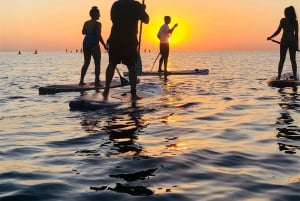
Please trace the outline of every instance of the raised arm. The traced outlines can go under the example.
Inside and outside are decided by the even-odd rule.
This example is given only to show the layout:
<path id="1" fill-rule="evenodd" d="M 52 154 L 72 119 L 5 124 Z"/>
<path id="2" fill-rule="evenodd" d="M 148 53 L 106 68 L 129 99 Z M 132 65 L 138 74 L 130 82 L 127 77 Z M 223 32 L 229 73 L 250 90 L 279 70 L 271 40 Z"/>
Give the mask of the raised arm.
<path id="1" fill-rule="evenodd" d="M 178 25 L 177 22 L 169 31 L 169 32 L 171 35 L 174 30 Z"/>
<path id="2" fill-rule="evenodd" d="M 282 20 L 281 20 L 279 25 L 277 29 L 272 35 L 267 38 L 267 40 L 269 40 L 276 36 L 280 33 L 282 28 L 283 28 L 282 25 Z"/>

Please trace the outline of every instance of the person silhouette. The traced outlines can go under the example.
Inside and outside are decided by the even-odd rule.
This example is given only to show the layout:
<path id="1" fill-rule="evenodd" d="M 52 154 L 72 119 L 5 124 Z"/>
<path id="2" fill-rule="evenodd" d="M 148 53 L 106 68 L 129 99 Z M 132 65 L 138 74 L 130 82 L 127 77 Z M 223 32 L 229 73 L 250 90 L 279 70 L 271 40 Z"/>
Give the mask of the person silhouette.
<path id="1" fill-rule="evenodd" d="M 294 78 L 296 80 L 298 80 L 297 73 L 296 52 L 299 48 L 299 41 L 298 37 L 299 27 L 295 10 L 293 6 L 290 6 L 285 8 L 284 12 L 285 18 L 282 18 L 277 29 L 272 35 L 267 38 L 267 40 L 271 40 L 272 38 L 276 36 L 283 30 L 282 39 L 281 37 L 280 46 L 280 58 L 278 66 L 278 74 L 277 79 L 280 80 L 281 75 L 286 56 L 287 50 L 289 50 L 290 60 L 291 61 Z"/>
<path id="2" fill-rule="evenodd" d="M 108 41 L 107 40 L 109 51 L 109 62 L 108 66 L 106 70 L 106 81 L 105 88 L 103 94 L 104 99 L 107 99 L 109 92 L 109 87 L 114 74 L 115 69 L 118 64 L 122 63 L 127 66 L 129 73 L 129 77 L 131 89 L 131 99 L 137 99 L 139 98 L 136 94 L 137 73 L 135 68 L 135 64 L 138 57 L 138 53 L 137 49 L 138 43 L 137 37 L 138 29 L 138 21 L 140 20 L 144 23 L 149 24 L 149 17 L 145 10 L 146 6 L 134 0 L 118 0 L 112 5 L 111 10 L 111 17 L 112 23 L 111 32 Z"/>
<path id="3" fill-rule="evenodd" d="M 157 35 L 160 41 L 160 51 L 161 57 L 159 61 L 159 67 L 158 72 L 162 72 L 162 64 L 164 64 L 164 69 L 165 77 L 167 72 L 167 68 L 169 53 L 169 38 L 172 33 L 174 30 L 178 25 L 179 24 L 175 24 L 170 30 L 169 25 L 171 21 L 171 17 L 169 16 L 165 16 L 164 19 L 164 24 L 161 26 Z"/>
<path id="4" fill-rule="evenodd" d="M 100 12 L 98 8 L 94 5 L 89 12 L 91 19 L 85 22 L 83 26 L 82 33 L 85 36 L 83 41 L 83 45 L 84 63 L 81 70 L 81 75 L 79 85 L 84 85 L 84 78 L 88 69 L 91 59 L 91 57 L 93 57 L 95 66 L 95 85 L 100 85 L 100 72 L 101 52 L 99 42 L 102 44 L 105 49 L 107 49 L 106 45 L 102 37 L 101 33 L 101 29 L 102 25 L 98 20 L 100 16 Z"/>

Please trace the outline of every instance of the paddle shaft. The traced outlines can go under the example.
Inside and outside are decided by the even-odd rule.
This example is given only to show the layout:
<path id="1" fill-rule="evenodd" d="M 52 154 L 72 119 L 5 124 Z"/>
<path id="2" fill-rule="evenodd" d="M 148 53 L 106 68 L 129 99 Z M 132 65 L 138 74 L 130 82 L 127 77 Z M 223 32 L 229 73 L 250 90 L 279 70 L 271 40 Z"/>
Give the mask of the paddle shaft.
<path id="1" fill-rule="evenodd" d="M 273 39 L 269 39 L 273 42 L 279 44 L 281 44 L 280 41 L 275 40 Z M 295 50 L 299 52 L 300 52 L 300 50 Z"/>
<path id="2" fill-rule="evenodd" d="M 140 25 L 139 36 L 139 43 L 138 50 L 138 54 L 140 54 L 141 43 L 142 29 L 142 23 L 143 25 L 142 21 L 140 21 Z M 144 6 L 145 1 L 146 0 L 143 0 L 142 3 Z"/>
<path id="3" fill-rule="evenodd" d="M 153 68 L 155 64 L 155 63 L 160 55 L 160 52 L 159 52 L 152 66 L 151 71 L 152 73 Z"/>
<path id="4" fill-rule="evenodd" d="M 130 82 L 125 78 L 123 77 L 122 76 L 117 67 L 116 66 L 116 70 L 119 76 L 121 81 L 121 85 L 123 85 L 123 86 L 127 84 L 128 83 Z"/>
<path id="5" fill-rule="evenodd" d="M 137 57 L 135 65 L 135 67 L 137 75 L 140 75 L 142 72 L 142 62 L 140 53 L 141 45 L 142 28 L 142 22 L 143 24 L 142 20 L 140 21 L 139 34 L 138 44 L 137 51 Z M 142 5 L 144 5 L 144 0 L 142 1 Z"/>

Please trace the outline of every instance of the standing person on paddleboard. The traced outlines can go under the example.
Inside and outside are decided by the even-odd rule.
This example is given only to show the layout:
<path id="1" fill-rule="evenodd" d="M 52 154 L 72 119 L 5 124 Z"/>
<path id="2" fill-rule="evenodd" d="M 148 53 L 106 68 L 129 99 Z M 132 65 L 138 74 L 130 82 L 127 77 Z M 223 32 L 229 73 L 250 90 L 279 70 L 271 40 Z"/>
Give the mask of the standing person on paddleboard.
<path id="1" fill-rule="evenodd" d="M 280 46 L 280 60 L 278 66 L 278 75 L 277 79 L 280 80 L 281 75 L 284 63 L 286 56 L 287 50 L 289 50 L 290 60 L 291 60 L 292 68 L 295 80 L 298 80 L 297 73 L 296 52 L 299 48 L 299 36 L 298 38 L 299 27 L 295 10 L 293 6 L 288 6 L 290 7 L 285 8 L 284 12 L 285 18 L 282 18 L 279 24 L 278 28 L 271 36 L 267 38 L 267 40 L 271 40 L 272 38 L 276 36 L 283 30 L 282 39 L 281 37 Z"/>
<path id="2" fill-rule="evenodd" d="M 146 6 L 134 0 L 117 0 L 112 6 L 111 10 L 111 14 L 112 26 L 110 36 L 108 40 L 109 54 L 109 63 L 106 72 L 106 83 L 103 95 L 106 100 L 109 93 L 109 87 L 115 71 L 117 64 L 122 63 L 127 66 L 129 73 L 129 77 L 131 88 L 131 95 L 132 99 L 138 99 L 136 93 L 137 75 L 135 65 L 138 55 L 137 49 L 138 43 L 137 35 L 138 31 L 138 24 L 139 20 L 147 24 L 149 23 L 149 17 L 145 10 Z"/>
<path id="3" fill-rule="evenodd" d="M 94 5 L 89 12 L 91 19 L 85 22 L 83 26 L 82 32 L 85 36 L 83 42 L 84 63 L 81 70 L 81 75 L 79 85 L 84 85 L 84 78 L 88 69 L 91 59 L 91 57 L 93 57 L 95 65 L 95 85 L 100 85 L 100 72 L 101 52 L 99 42 L 99 40 L 106 50 L 107 48 L 103 39 L 101 35 L 101 29 L 102 25 L 101 24 L 98 20 L 100 16 L 100 12 L 98 8 Z"/>
<path id="4" fill-rule="evenodd" d="M 166 16 L 165 15 L 164 20 L 165 23 L 161 26 L 159 31 L 157 35 L 160 41 L 160 51 L 161 57 L 159 61 L 159 67 L 158 72 L 163 72 L 162 69 L 162 64 L 164 64 L 164 72 L 166 77 L 167 73 L 167 68 L 169 53 L 169 40 L 170 36 L 174 30 L 178 25 L 176 23 L 170 30 L 169 25 L 171 21 L 171 17 L 170 16 Z"/>

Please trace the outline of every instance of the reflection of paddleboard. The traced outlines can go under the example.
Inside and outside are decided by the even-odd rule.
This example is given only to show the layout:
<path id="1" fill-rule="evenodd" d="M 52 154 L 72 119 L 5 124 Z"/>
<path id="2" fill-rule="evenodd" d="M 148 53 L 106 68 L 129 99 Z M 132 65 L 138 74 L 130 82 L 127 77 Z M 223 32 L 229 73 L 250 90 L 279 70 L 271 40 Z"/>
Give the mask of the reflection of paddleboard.
<path id="1" fill-rule="evenodd" d="M 123 103 L 131 101 L 130 86 L 126 86 L 116 91 L 110 91 L 111 94 L 106 101 L 103 98 L 102 93 L 98 93 L 88 94 L 75 98 L 69 102 L 69 106 L 71 110 L 95 110 L 109 108 L 113 108 L 119 106 Z M 155 84 L 148 83 L 144 83 L 142 84 L 138 84 L 137 87 L 137 95 L 142 99 L 152 97 L 156 95 L 161 94 L 161 88 L 159 85 Z"/>
<path id="2" fill-rule="evenodd" d="M 167 75 L 207 75 L 209 74 L 209 70 L 207 69 L 193 69 L 195 70 L 190 70 L 174 71 L 169 71 L 168 70 Z M 164 72 L 158 72 L 144 71 L 146 72 L 142 72 L 140 76 L 149 76 L 164 75 Z M 124 76 L 128 76 L 128 72 L 123 72 Z"/>
<path id="3" fill-rule="evenodd" d="M 101 81 L 101 84 L 99 85 L 95 85 L 94 82 L 87 83 L 84 85 L 73 84 L 57 85 L 50 85 L 42 87 L 39 88 L 39 94 L 42 95 L 49 94 L 53 94 L 61 92 L 77 92 L 90 90 L 103 89 L 105 85 L 105 81 Z M 110 87 L 113 88 L 122 86 L 120 82 L 115 80 L 112 80 Z"/>
<path id="4" fill-rule="evenodd" d="M 283 87 L 293 87 L 298 86 L 300 85 L 300 81 L 298 80 L 294 80 L 293 75 L 292 73 L 285 73 L 284 75 L 283 73 L 280 80 L 275 79 L 278 77 L 272 77 L 270 78 L 266 81 L 269 86 L 274 87 L 282 88 Z"/>

